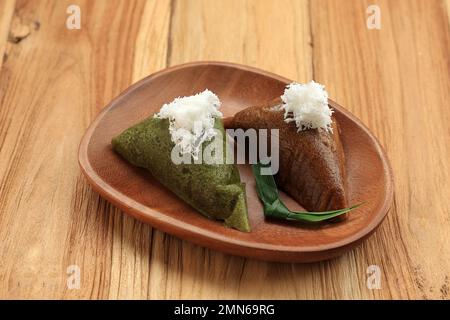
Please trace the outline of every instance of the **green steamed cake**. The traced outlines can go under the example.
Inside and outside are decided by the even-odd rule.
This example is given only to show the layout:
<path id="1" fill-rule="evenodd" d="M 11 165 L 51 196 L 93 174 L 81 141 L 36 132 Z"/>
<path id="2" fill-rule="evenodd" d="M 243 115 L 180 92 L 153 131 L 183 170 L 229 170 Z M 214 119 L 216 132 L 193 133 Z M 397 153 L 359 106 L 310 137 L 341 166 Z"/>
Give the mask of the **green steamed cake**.
<path id="1" fill-rule="evenodd" d="M 242 231 L 249 232 L 250 228 L 248 217 L 245 192 L 245 184 L 241 182 L 238 169 L 235 164 L 226 164 L 224 159 L 221 164 L 194 164 L 192 159 L 192 164 L 175 164 L 171 159 L 171 152 L 174 146 L 169 131 L 169 120 L 156 118 L 150 116 L 142 122 L 127 129 L 112 140 L 112 145 L 115 151 L 133 165 L 147 169 L 154 177 L 183 200 L 208 218 L 223 220 L 226 226 Z M 223 157 L 225 157 L 226 149 L 226 142 L 223 124 L 220 118 L 216 118 L 214 127 L 222 132 L 223 142 Z M 212 142 L 203 142 L 203 149 Z"/>

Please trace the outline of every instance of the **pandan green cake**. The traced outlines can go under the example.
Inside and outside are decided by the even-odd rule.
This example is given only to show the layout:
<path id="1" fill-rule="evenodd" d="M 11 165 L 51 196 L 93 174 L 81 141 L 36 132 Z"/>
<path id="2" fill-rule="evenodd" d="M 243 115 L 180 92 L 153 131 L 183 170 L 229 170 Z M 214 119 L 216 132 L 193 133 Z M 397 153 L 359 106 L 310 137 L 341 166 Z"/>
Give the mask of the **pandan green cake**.
<path id="1" fill-rule="evenodd" d="M 227 164 L 225 158 L 227 149 L 223 124 L 220 118 L 214 118 L 212 124 L 220 133 L 219 137 L 223 137 L 223 159 L 210 164 L 204 163 L 187 163 L 176 164 L 172 159 L 171 154 L 175 144 L 173 140 L 174 135 L 171 127 L 172 119 L 151 116 L 142 122 L 129 128 L 112 140 L 112 145 L 115 151 L 133 165 L 147 169 L 153 176 L 183 200 L 208 218 L 223 220 L 225 225 L 241 231 L 249 232 L 250 228 L 247 211 L 245 191 L 245 185 L 241 182 L 238 169 L 235 164 Z M 213 140 L 201 142 L 201 150 L 206 149 Z"/>

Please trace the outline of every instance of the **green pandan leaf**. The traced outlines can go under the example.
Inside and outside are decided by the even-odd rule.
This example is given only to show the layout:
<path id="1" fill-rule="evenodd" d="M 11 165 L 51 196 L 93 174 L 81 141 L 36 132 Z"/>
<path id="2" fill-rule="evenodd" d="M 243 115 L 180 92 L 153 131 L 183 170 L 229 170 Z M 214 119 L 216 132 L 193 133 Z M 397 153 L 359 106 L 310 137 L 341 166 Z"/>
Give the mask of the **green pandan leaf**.
<path id="1" fill-rule="evenodd" d="M 328 220 L 353 210 L 361 205 L 363 203 L 346 208 L 337 210 L 320 212 L 298 212 L 290 211 L 282 201 L 279 196 L 278 190 L 273 175 L 261 175 L 261 170 L 262 164 L 258 163 L 251 166 L 255 176 L 258 195 L 264 207 L 264 215 L 267 217 L 276 218 L 286 220 L 291 220 L 309 222 L 318 222 Z"/>

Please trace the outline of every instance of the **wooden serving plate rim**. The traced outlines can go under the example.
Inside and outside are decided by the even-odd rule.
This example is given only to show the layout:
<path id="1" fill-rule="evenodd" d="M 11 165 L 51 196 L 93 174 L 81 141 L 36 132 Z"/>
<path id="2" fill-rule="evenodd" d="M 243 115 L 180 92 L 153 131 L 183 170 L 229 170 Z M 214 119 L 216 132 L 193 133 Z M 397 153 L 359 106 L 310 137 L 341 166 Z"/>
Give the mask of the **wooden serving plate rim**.
<path id="1" fill-rule="evenodd" d="M 370 235 L 383 220 L 390 208 L 393 199 L 394 185 L 392 170 L 383 148 L 375 137 L 361 121 L 333 100 L 329 99 L 329 105 L 338 110 L 348 118 L 362 128 L 372 141 L 380 158 L 386 176 L 385 195 L 384 200 L 374 219 L 362 229 L 346 238 L 333 242 L 311 246 L 295 246 L 277 245 L 262 243 L 250 243 L 212 232 L 190 224 L 186 224 L 170 216 L 148 207 L 136 201 L 113 188 L 100 177 L 92 167 L 88 155 L 88 148 L 94 131 L 105 115 L 111 110 L 115 108 L 119 101 L 141 85 L 160 76 L 180 69 L 211 65 L 235 68 L 263 75 L 285 83 L 291 83 L 292 81 L 276 74 L 253 67 L 230 62 L 210 61 L 200 61 L 181 64 L 158 71 L 140 80 L 129 87 L 107 105 L 97 116 L 88 128 L 81 141 L 78 154 L 78 161 L 82 171 L 95 191 L 110 202 L 132 216 L 153 226 L 167 233 L 177 236 L 184 233 L 182 237 L 198 244 L 216 248 L 225 243 L 238 248 L 258 249 L 258 250 L 296 253 L 321 252 L 336 249 L 350 245 Z M 233 253 L 233 248 L 227 248 L 226 252 Z M 236 251 L 236 255 L 243 255 Z"/>

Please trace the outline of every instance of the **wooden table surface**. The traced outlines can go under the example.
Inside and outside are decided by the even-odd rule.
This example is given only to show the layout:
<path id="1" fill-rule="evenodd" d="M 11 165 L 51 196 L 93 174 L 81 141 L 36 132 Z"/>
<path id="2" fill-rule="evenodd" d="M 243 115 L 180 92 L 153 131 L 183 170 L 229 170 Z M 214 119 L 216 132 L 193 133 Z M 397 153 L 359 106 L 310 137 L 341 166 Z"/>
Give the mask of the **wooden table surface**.
<path id="1" fill-rule="evenodd" d="M 312 0 L 308 1 L 232 0 L 85 1 L 75 0 L 42 1 L 0 0 L 0 298 L 150 298 L 244 298 L 331 299 L 426 298 L 449 299 L 450 293 L 450 40 L 449 24 L 450 0 Z M 128 86 L 147 75 L 171 65 L 198 60 L 218 60 L 249 64 L 304 83 L 313 79 L 325 84 L 331 97 L 360 118 L 380 140 L 390 159 L 395 177 L 395 201 L 385 221 L 372 237 L 358 248 L 335 260 L 305 265 L 262 262 L 218 253 L 166 235 L 123 214 L 93 192 L 80 172 L 77 162 L 77 148 L 84 131 L 103 107 Z M 81 8 L 81 29 L 66 29 L 67 8 L 72 3 Z M 367 6 L 377 4 L 381 11 L 381 30 L 366 28 Z M 380 267 L 380 289 L 369 289 L 366 284 L 370 264 Z M 73 265 L 78 266 L 81 276 L 79 289 L 67 285 Z"/>

